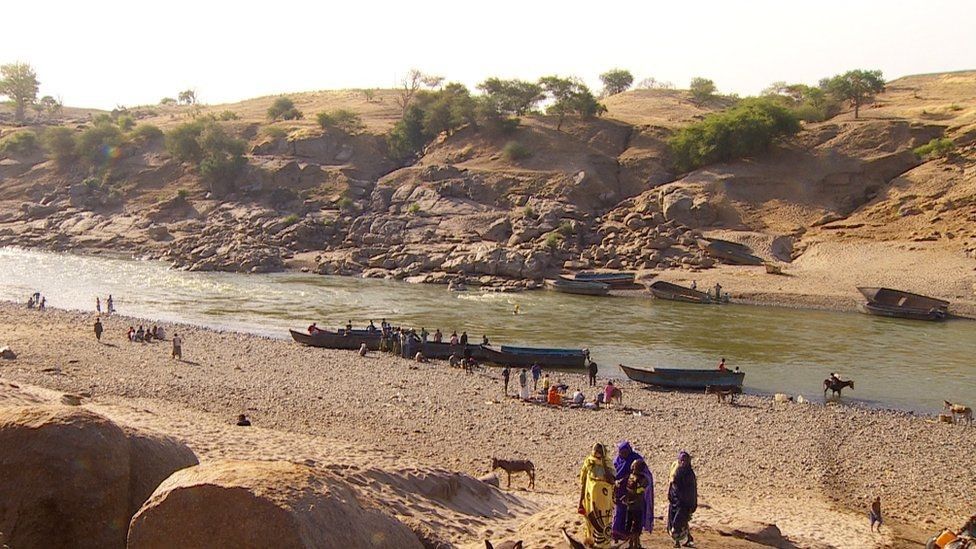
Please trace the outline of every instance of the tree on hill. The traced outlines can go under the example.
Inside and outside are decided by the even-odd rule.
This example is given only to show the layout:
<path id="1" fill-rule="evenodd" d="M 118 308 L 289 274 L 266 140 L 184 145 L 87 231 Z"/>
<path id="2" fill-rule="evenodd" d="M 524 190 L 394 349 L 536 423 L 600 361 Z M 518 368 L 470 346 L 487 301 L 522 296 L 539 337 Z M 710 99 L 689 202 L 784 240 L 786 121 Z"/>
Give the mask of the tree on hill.
<path id="1" fill-rule="evenodd" d="M 647 77 L 639 82 L 636 87 L 639 89 L 674 89 L 675 85 L 669 81 L 660 81 L 653 77 Z"/>
<path id="2" fill-rule="evenodd" d="M 600 78 L 604 86 L 601 96 L 606 97 L 621 93 L 630 88 L 633 83 L 634 79 L 633 75 L 628 71 L 624 69 L 612 69 L 600 75 Z"/>
<path id="3" fill-rule="evenodd" d="M 39 85 L 36 73 L 28 63 L 13 63 L 0 66 L 0 94 L 8 97 L 15 103 L 15 120 L 23 121 L 26 109 L 36 101 Z"/>
<path id="4" fill-rule="evenodd" d="M 793 111 L 799 119 L 807 121 L 822 121 L 836 114 L 838 107 L 837 102 L 828 96 L 826 91 L 818 87 L 809 86 L 804 84 L 789 84 L 784 81 L 779 81 L 773 83 L 761 92 L 762 97 L 768 98 L 779 101 Z"/>
<path id="5" fill-rule="evenodd" d="M 303 118 L 303 114 L 296 108 L 292 99 L 288 97 L 278 97 L 267 110 L 267 117 L 273 121 L 280 119 L 289 120 L 295 120 Z"/>
<path id="6" fill-rule="evenodd" d="M 582 118 L 586 118 L 599 115 L 606 112 L 606 107 L 598 102 L 590 90 L 582 81 L 575 77 L 563 78 L 556 76 L 548 76 L 540 79 L 539 83 L 545 91 L 552 103 L 547 109 L 547 114 L 553 114 L 558 116 L 557 131 L 561 131 L 561 126 L 568 114 L 575 113 Z"/>
<path id="7" fill-rule="evenodd" d="M 179 104 L 191 105 L 196 104 L 197 98 L 195 90 L 188 89 L 183 91 L 179 92 L 178 96 L 178 100 Z"/>
<path id="8" fill-rule="evenodd" d="M 702 77 L 694 77 L 691 81 L 689 87 L 694 102 L 698 105 L 703 105 L 714 98 L 717 89 L 713 81 Z"/>
<path id="9" fill-rule="evenodd" d="M 61 101 L 49 95 L 48 95 L 41 98 L 38 103 L 44 110 L 47 114 L 52 116 L 57 115 L 61 115 L 63 112 L 63 105 Z"/>
<path id="10" fill-rule="evenodd" d="M 507 80 L 491 77 L 479 84 L 478 89 L 492 102 L 499 113 L 510 116 L 523 116 L 532 110 L 544 97 L 542 86 L 538 84 L 517 79 Z"/>
<path id="11" fill-rule="evenodd" d="M 417 92 L 423 87 L 434 88 L 440 85 L 444 81 L 443 77 L 427 74 L 415 68 L 409 70 L 407 74 L 401 80 L 401 86 L 395 99 L 397 103 L 401 108 L 401 117 L 406 116 L 408 108 Z"/>
<path id="12" fill-rule="evenodd" d="M 859 118 L 859 108 L 863 103 L 872 99 L 875 95 L 884 91 L 885 86 L 881 70 L 853 70 L 821 81 L 821 86 L 839 100 L 850 101 L 855 110 L 855 119 Z"/>

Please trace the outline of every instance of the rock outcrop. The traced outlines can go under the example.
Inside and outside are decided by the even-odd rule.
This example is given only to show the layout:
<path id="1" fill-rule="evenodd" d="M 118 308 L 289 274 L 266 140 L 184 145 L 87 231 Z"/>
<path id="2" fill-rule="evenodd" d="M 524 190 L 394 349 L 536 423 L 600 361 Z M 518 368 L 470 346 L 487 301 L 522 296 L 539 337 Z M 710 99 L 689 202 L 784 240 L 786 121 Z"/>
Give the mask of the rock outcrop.
<path id="1" fill-rule="evenodd" d="M 352 488 L 333 474 L 303 465 L 283 462 L 214 461 L 179 471 L 163 482 L 132 520 L 128 537 L 128 549 L 217 546 L 224 547 L 336 548 L 363 547 L 407 549 L 423 547 L 410 529 L 391 516 L 363 505 Z"/>

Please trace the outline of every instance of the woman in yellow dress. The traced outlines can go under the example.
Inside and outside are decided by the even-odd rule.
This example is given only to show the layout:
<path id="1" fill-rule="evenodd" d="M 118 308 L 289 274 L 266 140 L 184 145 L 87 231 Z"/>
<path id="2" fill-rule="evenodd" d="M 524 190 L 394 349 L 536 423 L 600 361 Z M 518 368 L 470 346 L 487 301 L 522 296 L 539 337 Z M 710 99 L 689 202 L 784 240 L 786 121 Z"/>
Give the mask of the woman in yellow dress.
<path id="1" fill-rule="evenodd" d="M 591 454 L 586 457 L 580 472 L 581 490 L 579 504 L 579 513 L 585 517 L 588 544 L 597 548 L 605 548 L 610 546 L 612 539 L 611 534 L 613 503 L 614 469 L 606 455 L 604 445 L 598 442 L 593 448 Z"/>

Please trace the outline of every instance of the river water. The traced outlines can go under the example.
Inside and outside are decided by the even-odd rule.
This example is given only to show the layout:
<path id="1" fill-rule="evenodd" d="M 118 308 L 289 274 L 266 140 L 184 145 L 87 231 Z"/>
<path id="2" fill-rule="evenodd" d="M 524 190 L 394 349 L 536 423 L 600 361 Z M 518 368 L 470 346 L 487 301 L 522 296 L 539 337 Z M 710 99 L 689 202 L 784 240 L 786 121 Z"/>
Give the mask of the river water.
<path id="1" fill-rule="evenodd" d="M 62 254 L 0 247 L 0 299 L 25 302 L 30 292 L 41 291 L 50 307 L 94 310 L 95 296 L 113 294 L 118 313 L 159 320 L 183 322 L 287 338 L 287 327 L 304 328 L 314 320 L 322 327 L 343 325 L 350 319 L 357 326 L 384 318 L 396 325 L 467 333 L 476 342 L 486 333 L 493 343 L 560 347 L 588 347 L 604 375 L 622 375 L 615 365 L 714 368 L 721 356 L 746 372 L 745 385 L 749 391 L 800 394 L 811 400 L 820 400 L 822 381 L 831 370 L 856 381 L 855 391 L 845 390 L 845 399 L 878 406 L 931 412 L 941 407 L 942 399 L 976 404 L 976 323 L 965 321 L 934 323 L 880 318 L 859 314 L 736 305 L 700 306 L 635 297 L 594 298 L 540 291 L 517 294 L 450 292 L 443 286 L 414 285 L 398 282 L 290 273 L 259 275 L 175 271 L 163 263 Z"/>

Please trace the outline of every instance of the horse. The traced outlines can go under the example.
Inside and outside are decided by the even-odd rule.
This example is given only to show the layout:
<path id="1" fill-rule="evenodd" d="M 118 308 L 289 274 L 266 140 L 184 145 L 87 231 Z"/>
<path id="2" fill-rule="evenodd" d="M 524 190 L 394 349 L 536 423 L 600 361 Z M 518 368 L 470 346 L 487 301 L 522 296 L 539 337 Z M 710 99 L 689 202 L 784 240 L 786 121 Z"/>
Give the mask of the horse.
<path id="1" fill-rule="evenodd" d="M 535 468 L 533 463 L 528 460 L 509 460 L 499 459 L 492 457 L 491 470 L 503 469 L 507 474 L 507 487 L 510 488 L 511 482 L 511 474 L 514 472 L 525 472 L 529 478 L 529 483 L 527 488 L 534 488 L 535 478 Z"/>
<path id="2" fill-rule="evenodd" d="M 854 380 L 841 380 L 833 378 L 828 378 L 823 381 L 824 395 L 825 399 L 828 390 L 832 391 L 835 397 L 842 397 L 842 390 L 846 387 L 854 388 Z"/>

